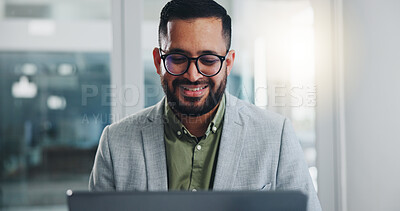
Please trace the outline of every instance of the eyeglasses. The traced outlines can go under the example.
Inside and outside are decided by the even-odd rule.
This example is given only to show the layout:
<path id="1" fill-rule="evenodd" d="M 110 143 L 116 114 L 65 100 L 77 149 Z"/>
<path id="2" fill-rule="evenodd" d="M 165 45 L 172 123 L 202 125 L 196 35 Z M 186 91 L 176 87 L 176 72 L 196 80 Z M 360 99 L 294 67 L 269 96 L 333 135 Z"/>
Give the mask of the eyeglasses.
<path id="1" fill-rule="evenodd" d="M 221 56 L 213 54 L 203 54 L 198 57 L 194 58 L 189 57 L 184 54 L 178 53 L 169 53 L 161 56 L 162 61 L 163 59 L 164 66 L 168 73 L 172 75 L 177 76 L 182 75 L 188 71 L 190 65 L 190 61 L 194 60 L 199 73 L 207 77 L 211 77 L 217 75 L 221 69 L 226 56 Z"/>

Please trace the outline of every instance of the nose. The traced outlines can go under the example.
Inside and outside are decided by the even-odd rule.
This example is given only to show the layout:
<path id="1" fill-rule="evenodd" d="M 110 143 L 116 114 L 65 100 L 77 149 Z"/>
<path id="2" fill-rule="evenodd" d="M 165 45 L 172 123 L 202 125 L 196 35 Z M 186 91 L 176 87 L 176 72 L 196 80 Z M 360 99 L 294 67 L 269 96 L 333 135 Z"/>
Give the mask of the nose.
<path id="1" fill-rule="evenodd" d="M 196 82 L 199 79 L 203 77 L 203 75 L 198 72 L 200 71 L 198 71 L 196 66 L 195 61 L 192 60 L 191 62 L 190 60 L 189 67 L 188 71 L 184 74 L 182 75 L 186 78 L 192 82 Z"/>

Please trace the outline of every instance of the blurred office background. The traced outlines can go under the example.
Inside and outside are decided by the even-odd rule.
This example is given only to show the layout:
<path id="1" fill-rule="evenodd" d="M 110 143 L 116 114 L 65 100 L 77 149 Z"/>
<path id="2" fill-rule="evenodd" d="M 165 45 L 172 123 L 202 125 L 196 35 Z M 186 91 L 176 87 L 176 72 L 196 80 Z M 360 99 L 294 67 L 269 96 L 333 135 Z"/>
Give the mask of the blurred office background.
<path id="1" fill-rule="evenodd" d="M 65 189 L 86 190 L 89 175 L 98 142 L 102 129 L 109 123 L 110 106 L 102 106 L 100 94 L 83 101 L 82 89 L 86 87 L 93 92 L 110 86 L 110 53 L 112 48 L 111 13 L 111 4 L 109 0 L 84 1 L 20 0 L 0 0 L 0 152 L 0 209 L 23 210 L 66 210 Z"/>
<path id="2" fill-rule="evenodd" d="M 400 167 L 397 163 L 400 158 L 400 140 L 395 134 L 400 116 L 400 98 L 396 91 L 400 89 L 399 36 L 400 2 L 396 0 L 252 0 L 217 0 L 227 9 L 233 20 L 232 49 L 237 50 L 234 68 L 228 79 L 228 89 L 230 93 L 257 106 L 280 113 L 290 118 L 294 125 L 324 210 L 400 210 L 400 204 L 397 199 L 400 195 Z M 152 62 L 152 49 L 158 45 L 157 36 L 159 12 L 167 0 L 0 0 L 0 210 L 67 210 L 65 193 L 67 189 L 86 190 L 95 153 L 102 129 L 107 125 L 143 108 L 157 103 L 164 95 Z"/>

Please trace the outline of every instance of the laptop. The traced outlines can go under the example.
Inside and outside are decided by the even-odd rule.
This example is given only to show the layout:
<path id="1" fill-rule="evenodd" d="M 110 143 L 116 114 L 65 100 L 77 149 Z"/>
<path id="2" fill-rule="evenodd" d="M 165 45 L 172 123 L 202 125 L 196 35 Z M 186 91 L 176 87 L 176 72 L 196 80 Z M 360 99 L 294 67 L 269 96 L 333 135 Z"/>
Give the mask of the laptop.
<path id="1" fill-rule="evenodd" d="M 159 210 L 174 211 L 231 211 L 257 211 L 261 210 L 272 211 L 305 211 L 307 203 L 307 196 L 300 192 L 274 192 L 270 191 L 266 192 L 257 191 L 253 192 L 221 192 L 213 191 L 183 192 L 179 191 L 163 192 L 74 192 L 68 189 L 67 194 L 68 206 L 70 211 L 115 211 L 161 211 Z"/>

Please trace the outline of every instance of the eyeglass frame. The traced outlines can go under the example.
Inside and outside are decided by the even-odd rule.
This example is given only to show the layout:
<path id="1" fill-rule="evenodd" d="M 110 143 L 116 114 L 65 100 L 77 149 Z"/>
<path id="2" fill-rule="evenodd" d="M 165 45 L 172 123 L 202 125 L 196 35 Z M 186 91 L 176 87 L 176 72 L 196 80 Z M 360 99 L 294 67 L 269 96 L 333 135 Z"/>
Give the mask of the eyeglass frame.
<path id="1" fill-rule="evenodd" d="M 185 74 L 189 69 L 191 62 L 191 61 L 195 60 L 195 65 L 198 72 L 202 75 L 208 77 L 212 77 L 216 75 L 221 71 L 223 64 L 226 59 L 227 54 L 228 56 L 229 50 L 227 50 L 227 52 L 225 56 L 221 56 L 216 54 L 210 53 L 203 54 L 197 57 L 190 57 L 182 53 L 177 52 L 173 52 L 162 55 L 161 52 L 163 52 L 163 51 L 160 47 L 160 56 L 163 61 L 164 65 L 165 68 L 168 73 L 174 76 L 179 76 Z M 214 74 L 213 75 L 209 75 L 205 74 L 199 70 L 198 63 L 199 58 L 207 55 L 212 55 L 217 57 L 220 59 L 221 63 L 219 70 Z M 187 58 L 188 60 L 188 64 L 186 70 L 179 74 L 175 74 L 170 72 L 167 67 L 166 64 L 165 60 L 167 56 L 172 55 L 172 54 L 176 54 L 181 55 Z"/>

